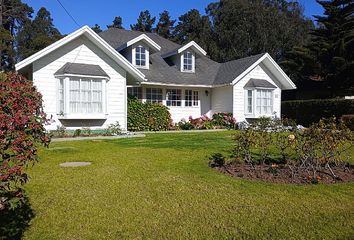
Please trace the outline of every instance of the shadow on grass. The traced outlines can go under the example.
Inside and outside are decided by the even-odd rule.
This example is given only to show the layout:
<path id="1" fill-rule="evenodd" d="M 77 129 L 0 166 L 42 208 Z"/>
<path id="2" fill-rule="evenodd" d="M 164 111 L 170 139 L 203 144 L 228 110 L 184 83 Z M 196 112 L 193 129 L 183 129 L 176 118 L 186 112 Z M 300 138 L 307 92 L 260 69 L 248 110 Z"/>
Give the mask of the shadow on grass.
<path id="1" fill-rule="evenodd" d="M 27 197 L 25 197 L 23 204 L 22 204 L 14 209 L 10 210 L 4 210 L 0 211 L 0 240 L 14 240 L 21 239 L 25 231 L 29 226 L 31 219 L 35 216 Z"/>

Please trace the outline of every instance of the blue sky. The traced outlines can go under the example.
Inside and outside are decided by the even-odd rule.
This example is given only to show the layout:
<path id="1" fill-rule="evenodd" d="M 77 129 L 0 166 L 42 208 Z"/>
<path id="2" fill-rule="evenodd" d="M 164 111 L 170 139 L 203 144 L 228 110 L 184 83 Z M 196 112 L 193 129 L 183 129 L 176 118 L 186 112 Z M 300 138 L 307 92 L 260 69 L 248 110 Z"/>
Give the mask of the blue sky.
<path id="1" fill-rule="evenodd" d="M 173 19 L 176 19 L 181 15 L 194 8 L 197 9 L 204 14 L 205 8 L 210 2 L 215 2 L 212 0 L 99 0 L 60 0 L 61 2 L 81 26 L 86 25 L 92 26 L 97 22 L 104 30 L 107 25 L 111 23 L 115 16 L 121 16 L 123 19 L 123 26 L 126 28 L 130 28 L 130 24 L 135 23 L 140 11 L 148 9 L 153 16 L 158 16 L 158 14 L 164 10 L 168 10 L 170 13 Z M 31 6 L 36 11 L 42 6 L 48 9 L 51 13 L 56 27 L 64 34 L 70 33 L 78 28 L 78 27 L 65 12 L 56 0 L 21 0 Z M 317 4 L 315 0 L 299 0 L 299 2 L 305 6 L 305 15 L 309 17 L 313 15 L 319 15 L 323 13 L 321 6 Z"/>

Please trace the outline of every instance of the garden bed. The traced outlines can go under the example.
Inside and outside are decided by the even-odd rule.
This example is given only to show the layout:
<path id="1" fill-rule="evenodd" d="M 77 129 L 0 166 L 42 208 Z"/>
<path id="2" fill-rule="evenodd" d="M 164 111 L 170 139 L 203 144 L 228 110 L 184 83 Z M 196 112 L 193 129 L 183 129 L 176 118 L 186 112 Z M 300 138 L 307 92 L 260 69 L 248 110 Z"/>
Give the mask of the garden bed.
<path id="1" fill-rule="evenodd" d="M 288 165 L 284 164 L 270 165 L 266 164 L 256 165 L 252 165 L 244 163 L 231 163 L 215 168 L 219 171 L 225 174 L 235 177 L 247 179 L 253 179 L 276 183 L 289 183 L 298 184 L 321 183 L 328 184 L 333 183 L 350 182 L 354 182 L 354 169 L 353 165 L 348 165 L 344 167 L 343 166 L 339 167 L 333 166 L 332 169 L 338 178 L 334 178 L 329 170 L 319 171 L 316 178 L 311 177 L 311 172 L 303 171 L 295 173 L 291 171 Z"/>

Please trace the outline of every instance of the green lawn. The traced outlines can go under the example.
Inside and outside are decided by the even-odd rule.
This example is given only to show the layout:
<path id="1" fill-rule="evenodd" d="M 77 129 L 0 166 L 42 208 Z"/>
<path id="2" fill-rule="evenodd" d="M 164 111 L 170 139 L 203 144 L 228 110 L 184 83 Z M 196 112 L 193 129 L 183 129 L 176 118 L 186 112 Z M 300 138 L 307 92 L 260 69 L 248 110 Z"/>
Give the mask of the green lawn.
<path id="1" fill-rule="evenodd" d="M 232 132 L 149 134 L 144 138 L 123 139 L 102 141 L 84 141 L 52 143 L 49 149 L 40 150 L 41 162 L 30 170 L 32 180 L 25 187 L 35 215 L 24 235 L 24 239 L 241 239 L 351 239 L 354 235 L 354 184 L 318 185 L 282 185 L 237 179 L 219 173 L 209 168 L 207 156 L 214 152 L 226 152 L 232 145 L 231 136 Z M 92 161 L 92 166 L 78 168 L 60 168 L 58 164 L 66 161 Z"/>

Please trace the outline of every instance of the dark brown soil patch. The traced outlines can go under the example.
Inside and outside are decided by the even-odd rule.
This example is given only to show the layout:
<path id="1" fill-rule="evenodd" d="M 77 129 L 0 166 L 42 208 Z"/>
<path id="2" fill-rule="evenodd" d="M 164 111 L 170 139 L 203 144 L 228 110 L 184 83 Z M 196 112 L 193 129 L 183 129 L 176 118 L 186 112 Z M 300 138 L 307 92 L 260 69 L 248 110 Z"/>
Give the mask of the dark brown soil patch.
<path id="1" fill-rule="evenodd" d="M 244 163 L 240 163 L 236 164 L 235 163 L 231 164 L 227 164 L 220 167 L 216 167 L 217 170 L 225 174 L 240 178 L 260 180 L 269 182 L 278 183 L 308 184 L 311 183 L 321 183 L 328 184 L 333 183 L 350 182 L 354 182 L 354 167 L 350 166 L 332 167 L 332 169 L 338 178 L 334 178 L 331 174 L 329 170 L 318 172 L 318 177 L 315 179 L 312 178 L 312 173 L 306 171 L 294 173 L 290 170 L 289 166 L 284 164 L 280 164 L 275 166 L 265 164 L 252 166 L 248 164 Z"/>

